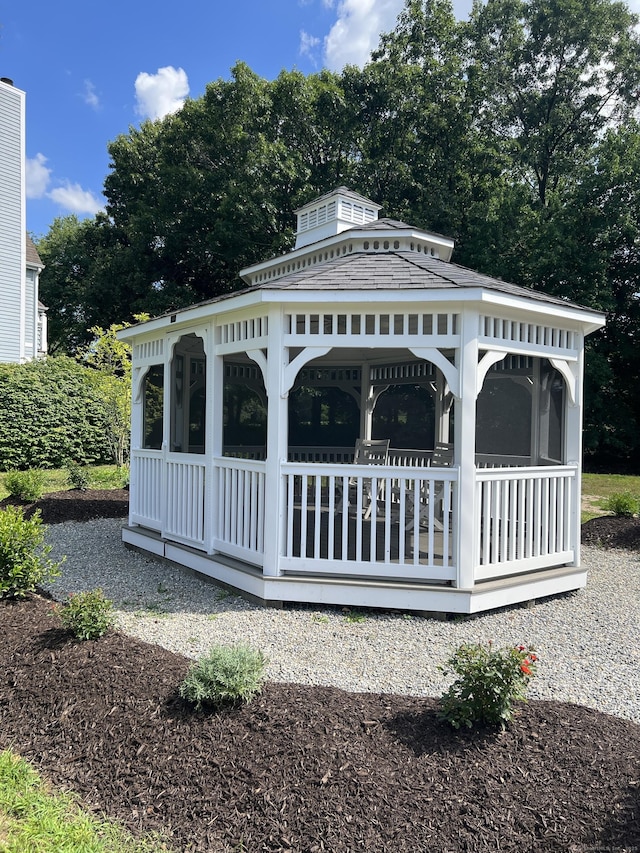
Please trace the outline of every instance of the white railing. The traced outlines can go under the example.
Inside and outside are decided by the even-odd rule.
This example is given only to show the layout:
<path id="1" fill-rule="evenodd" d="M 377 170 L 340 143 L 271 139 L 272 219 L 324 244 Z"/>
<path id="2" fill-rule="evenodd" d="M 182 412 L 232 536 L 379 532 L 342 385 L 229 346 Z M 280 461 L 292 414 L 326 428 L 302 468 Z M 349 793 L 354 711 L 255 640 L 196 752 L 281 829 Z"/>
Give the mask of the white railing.
<path id="1" fill-rule="evenodd" d="M 477 468 L 506 468 L 527 466 L 531 466 L 532 461 L 530 456 L 517 456 L 494 454 L 476 454 L 475 463 Z"/>
<path id="2" fill-rule="evenodd" d="M 430 465 L 433 451 L 431 450 L 396 449 L 391 447 L 389 450 L 389 465 L 400 467 L 426 467 Z"/>
<path id="3" fill-rule="evenodd" d="M 166 490 L 167 512 L 162 535 L 199 546 L 204 546 L 205 530 L 205 513 L 204 509 L 205 491 L 205 465 L 203 457 L 199 456 L 199 462 L 183 453 L 184 458 L 176 459 L 177 453 L 166 463 Z"/>
<path id="4" fill-rule="evenodd" d="M 355 450 L 354 446 L 301 446 L 291 445 L 288 449 L 288 461 L 294 463 L 301 462 L 349 464 L 353 462 Z M 431 450 L 396 449 L 392 447 L 389 451 L 389 465 L 404 467 L 424 467 L 429 466 L 433 451 Z M 224 445 L 224 457 L 260 460 L 265 460 L 266 450 L 264 445 L 247 446 L 231 445 Z"/>
<path id="5" fill-rule="evenodd" d="M 265 445 L 225 445 L 223 451 L 224 457 L 259 460 L 264 460 L 266 457 L 266 449 Z"/>
<path id="6" fill-rule="evenodd" d="M 265 486 L 265 463 L 260 461 L 234 458 L 219 457 L 214 460 L 214 465 L 217 470 L 216 519 L 213 547 L 217 551 L 260 566 L 263 562 L 264 546 Z"/>
<path id="7" fill-rule="evenodd" d="M 132 451 L 130 463 L 130 519 L 133 524 L 138 524 L 159 531 L 162 526 L 163 500 L 163 473 L 164 467 L 161 451 L 139 449 Z"/>
<path id="8" fill-rule="evenodd" d="M 406 578 L 438 582 L 455 580 L 456 574 L 452 550 L 454 492 L 457 479 L 457 469 L 441 468 L 402 470 L 393 466 L 327 465 L 289 463 L 282 466 L 285 486 L 285 540 L 281 564 L 285 572 L 334 574 L 373 577 Z"/>
<path id="9" fill-rule="evenodd" d="M 336 447 L 308 446 L 289 446 L 288 451 L 288 462 L 337 463 L 352 463 L 355 451 L 354 446 Z"/>
<path id="10" fill-rule="evenodd" d="M 475 580 L 482 580 L 503 576 L 519 571 L 560 565 L 574 559 L 576 544 L 572 521 L 575 512 L 577 472 L 576 466 L 545 466 L 541 467 L 478 470 L 476 474 L 477 505 Z"/>

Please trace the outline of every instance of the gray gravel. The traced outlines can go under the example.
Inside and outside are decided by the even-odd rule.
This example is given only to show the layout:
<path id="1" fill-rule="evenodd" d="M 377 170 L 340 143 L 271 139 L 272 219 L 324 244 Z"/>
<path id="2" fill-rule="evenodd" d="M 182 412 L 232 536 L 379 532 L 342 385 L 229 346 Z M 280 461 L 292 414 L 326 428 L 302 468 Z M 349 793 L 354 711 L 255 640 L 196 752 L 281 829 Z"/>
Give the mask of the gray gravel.
<path id="1" fill-rule="evenodd" d="M 288 606 L 281 610 L 259 607 L 185 571 L 126 549 L 120 539 L 122 520 L 104 520 L 85 523 L 67 523 L 48 526 L 47 535 L 55 560 L 66 554 L 62 577 L 48 587 L 60 601 L 69 593 L 101 587 L 116 607 L 118 628 L 131 635 L 195 659 L 213 645 L 244 641 L 263 651 L 269 660 L 267 676 L 273 681 L 335 686 L 346 690 L 439 696 L 449 683 L 438 669 L 459 643 L 492 640 L 496 645 L 533 644 L 540 659 L 537 677 L 531 682 L 529 697 L 578 703 L 640 723 L 640 669 L 637 658 L 640 635 L 640 558 L 634 553 L 583 547 L 582 559 L 590 574 L 586 590 L 541 600 L 531 607 L 511 607 L 485 614 L 445 621 L 395 612 L 344 612 L 338 607 Z"/>

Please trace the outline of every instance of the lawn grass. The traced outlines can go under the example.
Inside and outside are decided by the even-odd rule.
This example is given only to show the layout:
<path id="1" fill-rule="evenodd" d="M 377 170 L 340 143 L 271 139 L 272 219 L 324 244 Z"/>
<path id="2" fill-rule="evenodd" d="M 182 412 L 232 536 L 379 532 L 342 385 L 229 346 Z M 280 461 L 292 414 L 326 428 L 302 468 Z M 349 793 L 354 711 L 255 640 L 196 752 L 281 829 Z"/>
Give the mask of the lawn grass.
<path id="1" fill-rule="evenodd" d="M 118 825 L 89 815 L 79 807 L 77 799 L 69 794 L 53 794 L 34 770 L 22 759 L 9 751 L 2 751 L 0 755 L 0 850 L 10 853 L 121 853 L 159 853 L 170 849 L 157 837 L 135 839 Z"/>
<path id="2" fill-rule="evenodd" d="M 122 488 L 128 480 L 128 468 L 114 465 L 104 465 L 102 466 L 87 466 L 86 471 L 89 478 L 89 488 L 98 489 L 107 489 Z M 64 469 L 44 469 L 45 480 L 44 493 L 61 491 L 71 488 L 68 478 L 68 471 Z M 4 485 L 4 475 L 0 473 L 0 500 L 7 497 L 8 493 Z"/>
<path id="3" fill-rule="evenodd" d="M 582 474 L 582 505 L 581 522 L 586 521 L 594 517 L 605 514 L 604 504 L 612 494 L 627 493 L 640 498 L 640 476 L 613 474 Z"/>

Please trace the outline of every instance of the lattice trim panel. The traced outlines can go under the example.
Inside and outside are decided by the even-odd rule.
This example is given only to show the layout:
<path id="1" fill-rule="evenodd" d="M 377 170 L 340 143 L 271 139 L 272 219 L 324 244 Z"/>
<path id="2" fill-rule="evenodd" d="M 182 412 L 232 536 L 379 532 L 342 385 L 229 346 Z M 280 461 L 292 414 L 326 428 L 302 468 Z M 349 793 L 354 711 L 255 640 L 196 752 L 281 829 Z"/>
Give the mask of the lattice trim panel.
<path id="1" fill-rule="evenodd" d="M 353 313 L 297 313 L 285 315 L 285 334 L 302 337 L 325 336 L 372 336 L 407 337 L 442 336 L 451 337 L 459 334 L 459 315 L 454 313 L 440 314 L 426 313 L 422 314 L 407 314 L 373 313 L 369 314 Z"/>
<path id="2" fill-rule="evenodd" d="M 479 337 L 483 340 L 503 343 L 519 343 L 538 346 L 551 349 L 574 352 L 576 348 L 576 334 L 570 330 L 548 325 L 527 323 L 488 315 L 480 315 Z"/>
<path id="3" fill-rule="evenodd" d="M 254 340 L 266 337 L 268 333 L 268 316 L 264 316 L 223 324 L 216 328 L 216 344 L 229 344 Z"/>
<path id="4" fill-rule="evenodd" d="M 133 358 L 135 362 L 143 362 L 163 360 L 164 342 L 162 338 L 153 340 L 144 342 L 133 345 Z"/>

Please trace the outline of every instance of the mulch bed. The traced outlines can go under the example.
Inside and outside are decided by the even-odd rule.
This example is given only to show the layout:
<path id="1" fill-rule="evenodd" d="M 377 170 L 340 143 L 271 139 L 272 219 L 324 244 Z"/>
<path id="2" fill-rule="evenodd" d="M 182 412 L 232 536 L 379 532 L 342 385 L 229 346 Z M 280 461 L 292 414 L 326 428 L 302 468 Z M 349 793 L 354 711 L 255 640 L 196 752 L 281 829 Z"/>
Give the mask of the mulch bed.
<path id="1" fill-rule="evenodd" d="M 78 792 L 88 807 L 123 822 L 131 831 L 162 831 L 175 851 L 270 851 L 352 853 L 492 851 L 592 853 L 596 851 L 637 852 L 640 848 L 640 726 L 578 705 L 537 701 L 522 705 L 517 719 L 506 731 L 455 732 L 436 718 L 437 700 L 380 694 L 352 694 L 333 688 L 271 684 L 250 704 L 218 713 L 192 711 L 176 692 L 189 664 L 188 659 L 113 631 L 99 641 L 79 643 L 62 629 L 47 597 L 35 596 L 20 602 L 0 601 L 0 748 L 11 748 L 35 765 L 55 786 Z"/>
<path id="2" fill-rule="evenodd" d="M 591 519 L 583 524 L 581 530 L 581 540 L 583 544 L 611 548 L 631 550 L 640 550 L 640 518 L 630 518 L 607 516 L 602 516 Z"/>
<path id="3" fill-rule="evenodd" d="M 79 490 L 74 489 L 47 494 L 34 503 L 25 503 L 16 498 L 8 497 L 0 502 L 0 509 L 10 505 L 22 506 L 25 517 L 30 518 L 36 510 L 40 511 L 42 520 L 46 525 L 68 521 L 88 521 L 100 518 L 125 518 L 128 514 L 129 491 L 125 489 L 115 489 L 99 490 L 95 489 Z"/>

